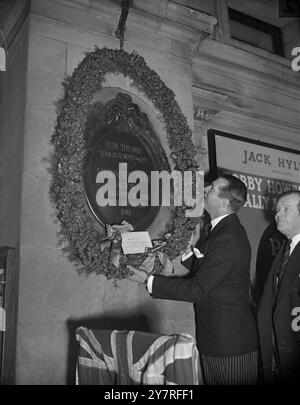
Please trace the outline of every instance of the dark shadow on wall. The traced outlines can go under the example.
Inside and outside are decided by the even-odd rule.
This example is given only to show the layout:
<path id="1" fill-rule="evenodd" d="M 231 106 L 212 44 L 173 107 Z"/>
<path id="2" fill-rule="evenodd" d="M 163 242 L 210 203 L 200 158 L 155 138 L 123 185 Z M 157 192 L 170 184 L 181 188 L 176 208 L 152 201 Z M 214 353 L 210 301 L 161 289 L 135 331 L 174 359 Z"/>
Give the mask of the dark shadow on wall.
<path id="1" fill-rule="evenodd" d="M 67 370 L 67 377 L 66 385 L 74 385 L 76 380 L 76 376 L 75 372 L 76 368 L 76 352 L 77 346 L 75 332 L 78 327 L 82 326 L 91 329 L 121 330 L 134 330 L 146 332 L 154 332 L 151 327 L 149 318 L 145 314 L 127 313 L 123 315 L 114 313 L 103 316 L 96 317 L 89 317 L 77 319 L 67 319 L 68 341 Z M 151 319 L 154 317 L 153 308 L 151 308 Z"/>

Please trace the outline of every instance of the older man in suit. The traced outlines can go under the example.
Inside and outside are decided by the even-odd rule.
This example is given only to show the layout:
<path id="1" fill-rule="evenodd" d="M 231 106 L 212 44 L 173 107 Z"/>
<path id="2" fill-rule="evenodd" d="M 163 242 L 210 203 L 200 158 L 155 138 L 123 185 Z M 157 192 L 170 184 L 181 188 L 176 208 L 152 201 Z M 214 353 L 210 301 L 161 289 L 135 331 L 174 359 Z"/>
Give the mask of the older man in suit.
<path id="1" fill-rule="evenodd" d="M 299 384 L 300 380 L 300 191 L 288 191 L 281 195 L 277 203 L 275 219 L 277 224 L 277 229 L 288 238 L 276 257 L 265 284 L 258 311 L 258 324 L 264 376 L 264 383 L 295 383 Z"/>
<path id="2" fill-rule="evenodd" d="M 190 277 L 180 277 L 148 276 L 142 271 L 129 267 L 133 272 L 132 281 L 145 283 L 150 294 L 155 298 L 190 302 L 194 302 L 197 345 L 200 355 L 206 384 L 255 384 L 257 372 L 257 333 L 255 320 L 251 311 L 249 298 L 251 250 L 247 235 L 236 214 L 246 201 L 247 193 L 246 186 L 236 177 L 224 174 L 213 182 L 205 191 L 205 210 L 210 214 L 212 229 L 209 236 L 193 250 L 197 255 L 193 254 L 182 263 L 192 271 Z"/>

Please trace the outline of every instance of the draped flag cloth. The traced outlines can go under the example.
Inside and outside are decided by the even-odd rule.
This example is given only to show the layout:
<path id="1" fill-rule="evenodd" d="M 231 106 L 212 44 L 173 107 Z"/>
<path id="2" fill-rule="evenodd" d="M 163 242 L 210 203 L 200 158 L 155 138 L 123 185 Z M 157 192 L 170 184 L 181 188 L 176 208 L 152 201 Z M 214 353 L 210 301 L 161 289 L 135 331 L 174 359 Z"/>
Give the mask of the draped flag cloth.
<path id="1" fill-rule="evenodd" d="M 203 384 L 199 361 L 199 356 L 194 338 L 188 334 L 162 335 L 136 331 L 102 330 L 88 329 L 84 327 L 80 327 L 75 330 L 78 344 L 78 349 L 76 363 L 76 384 L 81 385 L 192 385 Z"/>

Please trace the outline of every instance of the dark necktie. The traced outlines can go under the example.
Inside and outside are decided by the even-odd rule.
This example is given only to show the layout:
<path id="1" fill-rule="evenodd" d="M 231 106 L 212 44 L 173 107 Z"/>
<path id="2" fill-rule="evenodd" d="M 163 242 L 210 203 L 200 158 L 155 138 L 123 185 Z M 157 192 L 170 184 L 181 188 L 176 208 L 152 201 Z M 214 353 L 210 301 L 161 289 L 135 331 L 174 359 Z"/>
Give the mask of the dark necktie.
<path id="1" fill-rule="evenodd" d="M 210 235 L 212 227 L 211 223 L 209 223 L 204 226 L 203 238 L 201 238 L 202 240 L 202 244 L 205 240 L 206 242 L 206 240 Z"/>
<path id="2" fill-rule="evenodd" d="M 290 252 L 290 248 L 291 240 L 288 239 L 285 243 L 284 249 L 282 254 L 280 262 L 278 267 L 275 281 L 276 285 L 276 296 L 277 294 L 284 274 L 284 271 L 288 261 Z"/>

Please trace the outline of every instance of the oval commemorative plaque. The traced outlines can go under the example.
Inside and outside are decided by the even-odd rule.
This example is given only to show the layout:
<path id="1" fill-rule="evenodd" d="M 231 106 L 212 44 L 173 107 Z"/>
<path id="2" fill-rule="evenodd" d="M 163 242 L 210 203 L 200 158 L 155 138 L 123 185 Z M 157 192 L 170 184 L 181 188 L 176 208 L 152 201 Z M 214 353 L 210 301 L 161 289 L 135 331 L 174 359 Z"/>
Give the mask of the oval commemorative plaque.
<path id="1" fill-rule="evenodd" d="M 139 123 L 141 113 L 135 104 L 128 103 L 128 98 L 121 100 L 122 108 L 122 120 L 118 114 L 118 106 L 120 99 L 111 101 L 109 105 L 114 108 L 104 108 L 107 119 L 104 118 L 104 126 L 96 125 L 89 142 L 88 153 L 86 157 L 84 175 L 84 181 L 86 197 L 89 206 L 96 219 L 102 224 L 120 224 L 124 219 L 128 222 L 137 230 L 145 230 L 151 225 L 159 211 L 160 206 L 151 206 L 151 185 L 150 181 L 151 171 L 160 171 L 163 165 L 154 144 L 143 133 L 143 125 L 138 129 L 133 123 L 133 109 L 139 117 Z M 143 205 L 132 206 L 130 196 L 143 200 Z M 132 182 L 132 178 L 128 177 L 133 172 L 142 173 L 142 177 Z M 126 116 L 124 106 L 125 101 L 130 113 Z"/>

